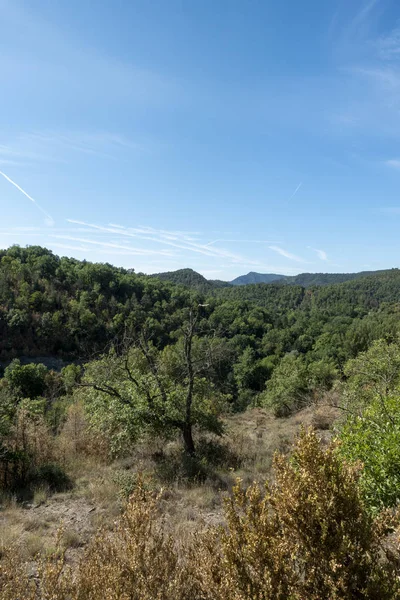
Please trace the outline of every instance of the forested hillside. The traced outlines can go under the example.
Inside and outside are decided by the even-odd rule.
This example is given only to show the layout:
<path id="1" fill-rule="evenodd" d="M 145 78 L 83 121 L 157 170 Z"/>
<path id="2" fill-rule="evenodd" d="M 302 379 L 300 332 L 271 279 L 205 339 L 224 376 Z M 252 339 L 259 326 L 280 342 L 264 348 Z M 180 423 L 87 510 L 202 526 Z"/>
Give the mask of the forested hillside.
<path id="1" fill-rule="evenodd" d="M 285 275 L 273 274 L 263 274 L 255 272 L 250 272 L 246 275 L 243 275 L 236 278 L 229 283 L 232 285 L 244 285 L 260 283 L 269 283 L 280 280 L 285 279 Z"/>
<path id="2" fill-rule="evenodd" d="M 246 359 L 256 375 L 254 379 L 247 373 L 248 389 L 255 391 L 262 390 L 274 367 L 286 353 L 295 352 L 309 362 L 330 359 L 334 368 L 341 368 L 345 360 L 366 349 L 372 340 L 384 336 L 391 338 L 396 334 L 400 299 L 400 274 L 399 270 L 385 271 L 344 283 L 304 288 L 300 285 L 262 284 L 208 289 L 206 280 L 189 269 L 180 272 L 179 282 L 185 275 L 188 286 L 198 281 L 204 288 L 202 292 L 105 264 L 96 264 L 58 256 L 41 247 L 22 248 L 15 246 L 0 253 L 0 356 L 3 362 L 20 355 L 48 355 L 84 359 L 103 352 L 114 340 L 121 338 L 128 327 L 138 327 L 151 321 L 152 340 L 161 348 L 173 343 L 182 321 L 182 311 L 185 307 L 201 305 L 200 313 L 204 335 L 210 332 L 224 343 L 229 357 L 231 390 L 235 396 L 238 392 L 238 376 L 234 374 Z"/>
<path id="3" fill-rule="evenodd" d="M 156 275 L 150 275 L 162 281 L 170 282 L 178 285 L 182 285 L 203 293 L 207 293 L 214 289 L 222 287 L 228 287 L 229 283 L 217 280 L 208 280 L 202 275 L 191 269 L 187 268 L 169 272 L 154 274 Z"/>
<path id="4" fill-rule="evenodd" d="M 165 338 L 174 326 L 168 323 L 174 313 L 184 306 L 190 295 L 189 291 L 161 283 L 157 280 L 106 264 L 96 264 L 63 257 L 59 258 L 46 249 L 38 247 L 20 248 L 16 246 L 0 253 L 0 351 L 3 358 L 24 353 L 29 355 L 40 354 L 59 354 L 63 356 L 84 357 L 104 350 L 108 343 L 123 331 L 129 319 L 141 320 L 150 316 L 163 326 L 161 336 Z"/>
<path id="5" fill-rule="evenodd" d="M 345 282 L 370 276 L 379 276 L 386 273 L 388 271 L 364 271 L 366 272 L 350 273 L 304 273 L 293 276 L 287 276 L 282 279 L 280 283 L 285 283 L 291 285 L 301 285 L 305 287 L 316 286 L 320 286 Z"/>

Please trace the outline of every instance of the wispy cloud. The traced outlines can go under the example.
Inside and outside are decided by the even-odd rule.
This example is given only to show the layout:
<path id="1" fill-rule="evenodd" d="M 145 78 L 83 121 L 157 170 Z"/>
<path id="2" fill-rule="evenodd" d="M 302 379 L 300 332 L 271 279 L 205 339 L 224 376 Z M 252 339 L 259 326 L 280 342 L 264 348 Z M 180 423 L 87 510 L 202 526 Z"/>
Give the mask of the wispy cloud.
<path id="1" fill-rule="evenodd" d="M 206 247 L 212 246 L 212 245 L 223 242 L 228 243 L 244 243 L 249 244 L 247 243 L 254 244 L 276 244 L 280 242 L 269 240 L 253 240 L 236 238 L 234 239 L 229 239 L 221 238 L 212 241 L 206 244 Z"/>
<path id="2" fill-rule="evenodd" d="M 73 219 L 67 219 L 68 222 L 92 228 L 95 230 L 116 235 L 146 240 L 159 244 L 169 246 L 183 250 L 211 257 L 224 258 L 228 258 L 234 262 L 243 262 L 244 258 L 242 256 L 223 248 L 216 248 L 203 243 L 192 241 L 186 233 L 174 231 L 158 230 L 150 227 L 142 228 L 122 228 L 122 226 L 115 227 L 111 226 L 104 226 Z M 258 261 L 247 261 L 256 265 Z"/>
<path id="3" fill-rule="evenodd" d="M 386 92 L 397 91 L 400 85 L 400 74 L 398 69 L 390 66 L 377 64 L 379 65 L 373 65 L 357 67 L 352 67 L 346 70 L 353 76 L 360 76 L 364 78 L 367 78 L 377 86 Z"/>
<path id="4" fill-rule="evenodd" d="M 22 165 L 21 161 L 14 160 L 8 159 L 4 159 L 0 158 L 0 165 L 15 166 L 20 166 Z"/>
<path id="5" fill-rule="evenodd" d="M 154 145 L 147 141 L 134 142 L 118 134 L 107 132 L 69 131 L 39 131 L 19 134 L 10 139 L 1 139 L 0 148 L 0 164 L 20 164 L 34 162 L 66 163 L 73 159 L 73 155 L 78 153 L 109 160 L 123 160 L 127 153 L 148 153 Z"/>
<path id="6" fill-rule="evenodd" d="M 292 200 L 297 193 L 300 189 L 302 186 L 302 182 L 300 182 L 290 197 L 289 200 Z"/>
<path id="7" fill-rule="evenodd" d="M 324 250 L 318 249 L 309 246 L 307 247 L 315 252 L 316 252 L 319 258 L 324 261 L 328 260 L 328 258 L 327 254 Z"/>
<path id="8" fill-rule="evenodd" d="M 381 209 L 381 212 L 385 214 L 394 215 L 399 215 L 400 213 L 400 207 L 386 207 Z"/>
<path id="9" fill-rule="evenodd" d="M 369 2 L 365 3 L 363 7 L 361 9 L 356 15 L 353 20 L 353 24 L 359 24 L 366 20 L 369 16 L 380 0 L 370 0 Z"/>
<path id="10" fill-rule="evenodd" d="M 394 27 L 390 28 L 391 16 L 388 5 L 395 5 L 397 0 L 365 0 L 361 2 L 343 2 L 340 10 L 340 18 L 335 19 L 335 36 L 332 40 L 337 66 L 338 79 L 336 89 L 346 89 L 345 94 L 336 94 L 337 103 L 336 115 L 332 121 L 337 133 L 349 129 L 359 128 L 364 134 L 379 136 L 380 141 L 384 135 L 391 138 L 400 135 L 400 95 L 400 29 L 398 21 L 391 19 Z M 387 32 L 382 36 L 382 30 Z M 357 13 L 353 11 L 357 6 Z M 340 129 L 336 128 L 340 123 Z"/>
<path id="11" fill-rule="evenodd" d="M 172 253 L 165 250 L 160 251 L 143 249 L 115 243 L 93 240 L 86 238 L 81 238 L 73 236 L 53 234 L 49 237 L 67 240 L 89 244 L 93 245 L 100 246 L 107 249 L 121 249 L 130 254 L 146 256 L 152 255 L 173 256 Z"/>
<path id="12" fill-rule="evenodd" d="M 75 251 L 77 251 L 87 253 L 92 251 L 93 249 L 83 246 L 78 246 L 69 244 L 65 244 L 56 242 L 53 242 L 52 245 L 53 247 Z"/>
<path id="13" fill-rule="evenodd" d="M 23 189 L 15 182 L 3 172 L 0 170 L 0 175 L 2 176 L 10 183 L 30 200 L 38 209 L 45 217 L 45 223 L 50 226 L 54 226 L 54 220 L 48 212 L 40 206 L 38 202 L 33 198 Z"/>
<path id="14" fill-rule="evenodd" d="M 380 58 L 386 61 L 397 61 L 400 57 L 400 28 L 397 27 L 388 34 L 384 36 L 379 37 L 376 42 L 376 46 L 378 54 Z"/>
<path id="15" fill-rule="evenodd" d="M 302 263 L 306 262 L 304 259 L 285 250 L 278 246 L 269 246 L 270 249 L 275 252 L 291 260 L 298 262 L 302 262 Z"/>
<path id="16" fill-rule="evenodd" d="M 400 159 L 390 159 L 385 162 L 386 165 L 395 169 L 400 169 Z"/>

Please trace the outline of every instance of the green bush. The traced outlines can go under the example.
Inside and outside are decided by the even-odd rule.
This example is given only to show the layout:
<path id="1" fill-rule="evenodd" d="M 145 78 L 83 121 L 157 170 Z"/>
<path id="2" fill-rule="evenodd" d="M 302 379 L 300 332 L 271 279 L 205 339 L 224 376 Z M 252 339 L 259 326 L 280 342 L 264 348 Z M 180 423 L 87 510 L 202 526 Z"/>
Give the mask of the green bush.
<path id="1" fill-rule="evenodd" d="M 397 395 L 386 399 L 376 398 L 365 408 L 361 415 L 356 415 L 349 417 L 340 432 L 340 452 L 342 456 L 351 461 L 359 461 L 364 465 L 360 480 L 360 484 L 368 504 L 373 511 L 385 506 L 396 506 L 400 500 L 400 399 Z"/>
<path id="2" fill-rule="evenodd" d="M 113 476 L 113 481 L 118 489 L 118 495 L 120 499 L 124 502 L 128 500 L 137 488 L 138 484 L 138 474 L 129 471 L 121 470 L 117 470 Z"/>
<path id="3" fill-rule="evenodd" d="M 284 356 L 273 372 L 271 378 L 266 385 L 266 390 L 262 396 L 261 401 L 264 406 L 273 408 L 274 414 L 278 417 L 288 416 L 290 413 L 299 408 L 307 402 L 309 393 L 307 371 L 307 367 L 303 357 L 295 353 L 291 353 Z"/>
<path id="4" fill-rule="evenodd" d="M 43 485 L 47 485 L 52 492 L 59 492 L 67 490 L 71 488 L 72 484 L 70 479 L 62 468 L 59 465 L 50 463 L 39 466 L 32 474 L 32 483 Z"/>
<path id="5" fill-rule="evenodd" d="M 46 388 L 46 376 L 48 371 L 45 365 L 32 363 L 25 365 L 21 365 L 20 360 L 15 358 L 5 370 L 4 377 L 13 391 L 23 398 L 29 398 L 33 399 L 44 395 Z"/>
<path id="6" fill-rule="evenodd" d="M 340 452 L 347 460 L 358 461 L 364 466 L 360 484 L 370 509 L 375 511 L 383 506 L 395 506 L 400 500 L 400 397 L 399 391 L 400 375 L 400 348 L 398 343 L 388 343 L 384 340 L 378 340 L 365 352 L 359 354 L 355 359 L 348 361 L 344 369 L 347 377 L 343 398 L 343 406 L 347 419 L 341 426 L 339 436 L 341 442 Z"/>

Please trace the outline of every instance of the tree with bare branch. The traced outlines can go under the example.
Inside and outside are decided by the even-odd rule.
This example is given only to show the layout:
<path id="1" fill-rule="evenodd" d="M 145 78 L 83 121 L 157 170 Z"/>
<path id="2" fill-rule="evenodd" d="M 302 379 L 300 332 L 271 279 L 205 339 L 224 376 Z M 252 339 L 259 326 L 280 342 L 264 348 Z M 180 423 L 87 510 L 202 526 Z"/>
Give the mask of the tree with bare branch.
<path id="1" fill-rule="evenodd" d="M 223 351 L 218 340 L 206 335 L 199 336 L 200 306 L 188 309 L 176 343 L 159 350 L 153 342 L 151 326 L 142 325 L 126 332 L 122 343 L 114 347 L 104 356 L 86 365 L 85 375 L 80 385 L 88 410 L 89 417 L 95 425 L 107 428 L 108 435 L 117 439 L 117 448 L 128 440 L 137 439 L 144 431 L 149 430 L 166 436 L 173 431 L 179 431 L 185 451 L 190 456 L 195 456 L 194 428 L 198 427 L 218 434 L 222 432 L 221 413 L 225 405 L 226 398 L 213 383 L 213 372 Z"/>

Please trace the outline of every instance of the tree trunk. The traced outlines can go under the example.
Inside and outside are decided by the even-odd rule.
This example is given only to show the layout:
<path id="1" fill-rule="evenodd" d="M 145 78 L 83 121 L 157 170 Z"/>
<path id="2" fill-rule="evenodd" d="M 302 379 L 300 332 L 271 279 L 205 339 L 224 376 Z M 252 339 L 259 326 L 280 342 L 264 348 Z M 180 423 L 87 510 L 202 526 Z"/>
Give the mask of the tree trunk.
<path id="1" fill-rule="evenodd" d="M 192 425 L 190 424 L 185 423 L 182 429 L 182 433 L 183 437 L 185 451 L 188 455 L 193 456 L 195 455 L 195 447 L 193 439 L 192 430 Z"/>
<path id="2" fill-rule="evenodd" d="M 185 339 L 184 344 L 184 351 L 187 369 L 188 383 L 187 383 L 185 419 L 182 431 L 185 449 L 186 453 L 191 456 L 195 456 L 195 448 L 192 433 L 192 408 L 194 385 L 194 372 L 192 360 L 192 343 L 195 330 L 197 319 L 190 310 L 190 319 L 188 327 L 184 334 Z"/>

